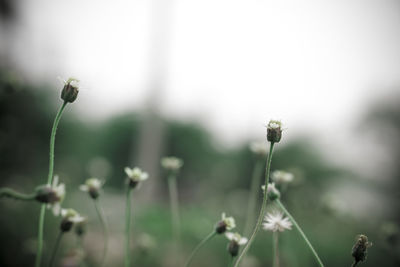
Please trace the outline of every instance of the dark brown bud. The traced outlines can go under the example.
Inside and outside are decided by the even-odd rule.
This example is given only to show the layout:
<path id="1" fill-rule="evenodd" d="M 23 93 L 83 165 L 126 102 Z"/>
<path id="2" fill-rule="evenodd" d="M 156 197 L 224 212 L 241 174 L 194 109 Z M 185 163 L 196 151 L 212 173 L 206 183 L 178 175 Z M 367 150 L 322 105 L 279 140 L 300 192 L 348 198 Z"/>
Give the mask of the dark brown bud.
<path id="1" fill-rule="evenodd" d="M 215 227 L 215 231 L 219 234 L 222 234 L 226 232 L 227 225 L 225 221 L 223 220 L 222 220 L 218 222 Z"/>
<path id="2" fill-rule="evenodd" d="M 372 244 L 372 243 L 368 241 L 368 237 L 364 235 L 361 234 L 357 236 L 357 238 L 356 242 L 354 245 L 352 249 L 352 256 L 353 256 L 355 260 L 355 264 L 356 264 L 361 261 L 362 262 L 366 259 L 367 255 L 367 248 L 373 245 Z"/>
<path id="3" fill-rule="evenodd" d="M 228 243 L 228 251 L 231 255 L 233 257 L 237 256 L 239 251 L 239 245 L 236 241 L 232 240 Z"/>
<path id="4" fill-rule="evenodd" d="M 54 203 L 60 201 L 60 197 L 58 196 L 56 192 L 51 186 L 47 185 L 41 185 L 43 186 L 38 186 L 36 189 L 36 194 L 35 199 L 40 202 L 43 203 Z"/>
<path id="5" fill-rule="evenodd" d="M 62 220 L 60 226 L 60 230 L 63 232 L 69 232 L 71 229 L 74 223 L 71 221 L 67 219 L 69 218 L 66 218 Z"/>
<path id="6" fill-rule="evenodd" d="M 65 83 L 65 84 L 62 90 L 61 97 L 65 102 L 67 102 L 71 103 L 75 101 L 77 97 L 79 92 L 78 83 L 79 82 L 78 80 L 73 78 L 69 78 Z"/>

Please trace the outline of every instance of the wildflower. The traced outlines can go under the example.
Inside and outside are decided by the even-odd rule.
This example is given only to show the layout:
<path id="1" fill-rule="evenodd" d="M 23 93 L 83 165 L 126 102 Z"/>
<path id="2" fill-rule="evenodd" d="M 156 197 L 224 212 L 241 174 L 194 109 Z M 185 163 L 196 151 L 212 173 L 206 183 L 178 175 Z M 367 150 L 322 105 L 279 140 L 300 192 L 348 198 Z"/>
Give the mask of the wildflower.
<path id="1" fill-rule="evenodd" d="M 58 184 L 58 180 L 59 180 L 58 176 L 56 175 L 53 180 L 52 185 L 45 185 L 39 186 L 36 190 L 36 200 L 42 203 L 48 203 L 47 208 L 52 208 L 54 215 L 58 216 L 60 212 L 61 208 L 61 204 L 64 199 L 65 195 L 65 185 L 62 183 Z"/>
<path id="2" fill-rule="evenodd" d="M 95 199 L 99 196 L 101 188 L 104 183 L 105 182 L 103 182 L 96 178 L 90 178 L 85 181 L 85 184 L 81 185 L 80 188 L 81 191 L 88 192 L 91 198 Z"/>
<path id="3" fill-rule="evenodd" d="M 230 241 L 230 242 L 228 245 L 228 251 L 232 256 L 233 257 L 237 256 L 239 251 L 239 246 L 242 245 L 246 244 L 248 240 L 247 238 L 243 237 L 238 233 L 227 232 L 225 235 Z"/>
<path id="4" fill-rule="evenodd" d="M 71 103 L 75 101 L 78 95 L 79 91 L 79 80 L 78 80 L 74 78 L 70 78 L 66 81 L 64 81 L 64 86 L 61 93 L 61 98 L 66 102 L 67 102 Z"/>
<path id="5" fill-rule="evenodd" d="M 180 159 L 176 157 L 165 157 L 161 159 L 161 163 L 162 167 L 169 171 L 174 172 L 178 172 L 183 165 L 183 160 Z"/>
<path id="6" fill-rule="evenodd" d="M 267 193 L 267 197 L 272 201 L 276 200 L 276 199 L 280 198 L 280 193 L 278 189 L 276 189 L 275 184 L 276 183 L 270 183 L 268 184 Z M 264 192 L 265 190 L 265 185 L 262 185 L 261 187 Z"/>
<path id="7" fill-rule="evenodd" d="M 218 222 L 215 228 L 215 231 L 220 234 L 224 233 L 227 229 L 229 231 L 235 228 L 236 226 L 235 221 L 233 217 L 226 217 L 225 213 L 222 213 L 222 220 Z"/>
<path id="8" fill-rule="evenodd" d="M 87 224 L 87 220 L 85 217 L 84 220 L 81 221 L 76 223 L 75 226 L 75 231 L 76 235 L 80 237 L 84 235 L 86 232 Z"/>
<path id="9" fill-rule="evenodd" d="M 362 262 L 366 259 L 367 253 L 367 248 L 372 246 L 372 243 L 368 241 L 368 237 L 365 235 L 361 234 L 357 236 L 357 238 L 356 242 L 352 248 L 352 256 L 354 257 L 355 261 L 353 265 L 354 266 L 356 266 L 357 263 L 361 261 Z"/>
<path id="10" fill-rule="evenodd" d="M 86 219 L 73 209 L 62 209 L 61 212 L 62 219 L 61 223 L 60 228 L 62 232 L 66 232 L 70 231 L 72 227 L 75 223 L 79 223 L 84 221 Z"/>
<path id="11" fill-rule="evenodd" d="M 131 188 L 135 188 L 138 184 L 138 183 L 147 179 L 148 179 L 148 175 L 147 173 L 142 171 L 141 169 L 136 167 L 132 169 L 128 167 L 125 167 L 125 173 L 127 174 L 128 178 L 128 184 Z"/>
<path id="12" fill-rule="evenodd" d="M 251 142 L 249 145 L 250 151 L 254 153 L 256 155 L 262 157 L 266 156 L 268 151 L 266 145 L 262 142 Z"/>
<path id="13" fill-rule="evenodd" d="M 294 176 L 292 173 L 280 170 L 275 170 L 277 171 L 272 172 L 271 177 L 272 181 L 276 184 L 286 184 L 292 182 L 294 178 Z"/>
<path id="14" fill-rule="evenodd" d="M 268 230 L 273 232 L 277 232 L 278 231 L 282 232 L 287 229 L 287 230 L 291 230 L 292 224 L 288 218 L 284 217 L 283 213 L 276 211 L 275 211 L 271 213 L 267 213 L 267 214 L 264 218 L 263 228 L 264 230 Z"/>
<path id="15" fill-rule="evenodd" d="M 272 143 L 277 143 L 281 140 L 282 132 L 282 124 L 280 121 L 274 120 L 270 120 L 267 126 L 267 140 Z"/>

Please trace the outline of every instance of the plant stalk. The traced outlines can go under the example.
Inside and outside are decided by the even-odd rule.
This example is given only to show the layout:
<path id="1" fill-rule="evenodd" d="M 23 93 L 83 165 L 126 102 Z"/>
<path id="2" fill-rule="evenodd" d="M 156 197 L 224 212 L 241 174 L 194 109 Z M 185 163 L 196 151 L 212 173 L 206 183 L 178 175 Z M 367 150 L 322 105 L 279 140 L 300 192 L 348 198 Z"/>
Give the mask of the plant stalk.
<path id="1" fill-rule="evenodd" d="M 267 203 L 268 198 L 267 197 L 267 190 L 269 181 L 271 164 L 274 145 L 274 141 L 270 143 L 270 148 L 267 160 L 266 170 L 265 177 L 265 189 L 263 195 L 263 200 L 261 208 L 257 222 L 252 234 L 247 243 L 240 254 L 235 264 L 235 267 L 238 267 L 241 261 L 250 247 L 255 238 L 255 237 L 259 230 L 263 219 L 263 217 Z"/>
<path id="2" fill-rule="evenodd" d="M 35 193 L 31 194 L 26 194 L 20 193 L 12 189 L 8 188 L 0 188 L 0 198 L 4 197 L 13 198 L 18 200 L 22 200 L 27 201 L 34 200 L 36 195 Z"/>
<path id="3" fill-rule="evenodd" d="M 213 232 L 212 232 L 203 239 L 195 248 L 190 255 L 185 265 L 185 267 L 188 267 L 192 261 L 194 257 L 200 248 L 204 246 L 207 242 L 213 238 L 217 233 L 214 229 Z"/>
<path id="4" fill-rule="evenodd" d="M 278 236 L 278 232 L 273 232 L 273 265 L 271 266 L 275 267 L 279 267 L 279 257 Z"/>
<path id="5" fill-rule="evenodd" d="M 300 234 L 305 241 L 308 246 L 312 252 L 317 261 L 319 265 L 319 266 L 324 267 L 324 265 L 321 260 L 317 253 L 308 239 L 300 227 L 289 212 L 287 210 L 278 198 L 276 201 L 276 202 L 278 205 L 289 218 Z"/>
<path id="6" fill-rule="evenodd" d="M 168 183 L 170 199 L 170 205 L 172 217 L 172 221 L 173 233 L 176 244 L 179 244 L 180 238 L 180 220 L 179 209 L 178 192 L 177 188 L 176 175 L 174 174 L 170 174 L 168 178 Z"/>
<path id="7" fill-rule="evenodd" d="M 54 265 L 54 263 L 56 256 L 60 243 L 62 237 L 64 232 L 60 231 L 57 236 L 56 242 L 54 247 L 53 250 L 49 264 L 49 267 L 53 267 Z"/>
<path id="8" fill-rule="evenodd" d="M 108 249 L 108 240 L 109 236 L 108 225 L 105 216 L 104 211 L 101 206 L 98 199 L 95 199 L 94 202 L 96 211 L 98 215 L 100 221 L 102 225 L 104 237 L 104 244 L 102 257 L 100 266 L 104 266 Z"/>
<path id="9" fill-rule="evenodd" d="M 126 240 L 125 247 L 125 267 L 129 267 L 130 265 L 131 260 L 130 253 L 130 238 L 131 210 L 131 194 L 132 188 L 131 188 L 128 186 L 126 198 L 126 221 L 125 236 Z"/>

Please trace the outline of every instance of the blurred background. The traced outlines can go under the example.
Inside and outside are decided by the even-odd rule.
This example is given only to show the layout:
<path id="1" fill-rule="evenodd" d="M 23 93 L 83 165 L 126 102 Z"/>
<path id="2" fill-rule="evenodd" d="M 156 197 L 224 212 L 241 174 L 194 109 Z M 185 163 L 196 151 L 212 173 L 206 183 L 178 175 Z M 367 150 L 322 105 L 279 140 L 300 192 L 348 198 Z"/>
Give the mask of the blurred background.
<path id="1" fill-rule="evenodd" d="M 54 1 L 0 0 L 0 184 L 27 193 L 46 181 L 50 130 L 57 109 L 62 104 L 60 93 L 63 85 L 58 78 L 76 77 L 82 81 L 78 99 L 67 107 L 58 129 L 55 153 L 55 172 L 68 187 L 64 206 L 75 208 L 90 219 L 84 240 L 85 261 L 88 266 L 97 266 L 101 257 L 103 236 L 91 199 L 77 188 L 89 177 L 98 177 L 106 181 L 101 200 L 111 228 L 110 250 L 106 266 L 123 266 L 124 195 L 125 166 L 139 166 L 151 176 L 133 195 L 132 256 L 134 266 L 179 266 L 198 242 L 211 231 L 223 211 L 237 219 L 237 231 L 242 232 L 244 227 L 251 176 L 256 160 L 248 146 L 251 141 L 265 141 L 266 125 L 270 119 L 281 119 L 285 126 L 282 140 L 276 147 L 271 170 L 289 170 L 296 177 L 281 198 L 304 230 L 327 266 L 351 266 L 351 250 L 357 234 L 366 234 L 373 243 L 364 266 L 400 266 L 399 198 L 400 176 L 400 2 L 395 0 L 312 1 L 224 0 L 187 1 L 177 0 Z M 0 199 L 0 266 L 32 266 L 35 253 L 39 204 Z M 182 230 L 181 253 L 173 250 L 166 174 L 161 168 L 160 159 L 165 156 L 176 156 L 185 160 L 178 182 Z M 293 230 L 281 234 L 281 267 L 318 266 L 297 231 Z M 242 266 L 272 266 L 272 234 L 264 231 L 257 238 Z M 192 266 L 227 266 L 226 238 L 218 236 L 201 251 Z M 72 233 L 63 240 L 57 259 L 59 266 L 77 266 L 76 236 Z M 44 259 L 46 263 L 55 240 L 60 219 L 48 214 L 46 220 Z"/>

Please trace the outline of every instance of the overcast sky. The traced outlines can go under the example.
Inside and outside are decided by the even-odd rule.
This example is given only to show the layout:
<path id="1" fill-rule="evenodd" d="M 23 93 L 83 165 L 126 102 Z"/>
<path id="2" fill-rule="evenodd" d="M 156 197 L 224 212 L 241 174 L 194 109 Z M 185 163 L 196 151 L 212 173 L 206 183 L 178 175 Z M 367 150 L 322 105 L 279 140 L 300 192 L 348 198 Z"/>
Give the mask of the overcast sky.
<path id="1" fill-rule="evenodd" d="M 282 119 L 288 128 L 288 135 L 295 135 L 309 129 L 328 140 L 340 125 L 342 135 L 348 134 L 367 111 L 370 104 L 388 88 L 400 84 L 400 1 L 369 0 L 285 1 L 255 0 L 204 0 L 200 1 L 182 0 L 125 1 L 75 0 L 22 0 L 20 7 L 20 19 L 14 39 L 13 59 L 20 68 L 38 83 L 49 82 L 59 91 L 60 85 L 56 78 L 73 76 L 81 79 L 83 88 L 75 108 L 84 116 L 102 118 L 128 110 L 143 108 L 154 94 L 158 96 L 156 103 L 159 110 L 167 116 L 199 121 L 211 128 L 220 138 L 230 142 L 240 140 L 249 136 L 260 138 L 265 134 L 264 124 L 271 118 Z"/>

